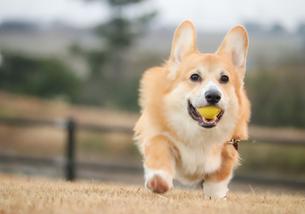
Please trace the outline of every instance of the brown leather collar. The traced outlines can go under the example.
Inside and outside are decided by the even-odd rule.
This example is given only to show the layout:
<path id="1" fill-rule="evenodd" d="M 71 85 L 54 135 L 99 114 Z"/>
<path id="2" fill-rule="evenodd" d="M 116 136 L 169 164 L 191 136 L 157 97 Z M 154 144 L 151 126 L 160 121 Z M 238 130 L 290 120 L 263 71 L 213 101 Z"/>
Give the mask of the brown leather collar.
<path id="1" fill-rule="evenodd" d="M 228 144 L 232 144 L 237 151 L 238 151 L 238 143 L 241 141 L 236 139 L 230 139 L 232 140 L 228 141 Z"/>

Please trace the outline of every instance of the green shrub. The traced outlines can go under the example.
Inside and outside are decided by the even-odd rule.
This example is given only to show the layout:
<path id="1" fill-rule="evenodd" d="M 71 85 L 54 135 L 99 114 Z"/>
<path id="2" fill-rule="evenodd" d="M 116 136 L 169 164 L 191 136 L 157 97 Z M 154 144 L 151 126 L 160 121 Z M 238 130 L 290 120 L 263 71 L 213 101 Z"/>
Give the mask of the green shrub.
<path id="1" fill-rule="evenodd" d="M 35 95 L 41 97 L 47 98 L 59 96 L 63 96 L 71 100 L 76 99 L 80 86 L 80 80 L 64 63 L 57 59 L 36 58 L 17 54 L 7 53 L 4 56 L 4 62 L 0 69 L 0 89 L 9 91 L 14 93 Z"/>
<path id="2" fill-rule="evenodd" d="M 250 72 L 249 73 L 246 84 L 252 105 L 252 122 L 259 125 L 280 126 L 305 127 L 305 73 L 302 69 L 292 68 L 286 68 L 281 70 L 262 70 Z"/>

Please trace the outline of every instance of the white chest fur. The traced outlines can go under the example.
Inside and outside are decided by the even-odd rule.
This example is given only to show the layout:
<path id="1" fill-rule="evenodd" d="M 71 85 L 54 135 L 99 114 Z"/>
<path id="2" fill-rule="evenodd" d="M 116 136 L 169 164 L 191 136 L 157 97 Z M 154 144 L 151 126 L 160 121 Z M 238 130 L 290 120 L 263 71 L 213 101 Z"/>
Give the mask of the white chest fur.
<path id="1" fill-rule="evenodd" d="M 177 178 L 184 182 L 186 181 L 187 183 L 192 182 L 196 182 L 197 179 L 202 180 L 202 176 L 205 174 L 210 173 L 217 170 L 220 166 L 221 162 L 221 157 L 220 152 L 211 151 L 211 150 L 208 146 L 202 147 L 191 147 L 180 144 L 178 147 L 179 149 L 181 161 L 181 165 L 176 167 L 180 167 L 181 168 L 177 168 Z M 188 176 L 192 177 L 195 176 L 199 176 L 194 180 L 190 180 L 189 181 Z"/>
<path id="2" fill-rule="evenodd" d="M 213 143 L 209 142 L 210 143 L 203 142 L 189 145 L 178 141 L 172 138 L 170 139 L 175 145 L 179 152 L 180 157 L 180 161 L 176 165 L 176 173 L 175 178 L 179 180 L 184 183 L 189 184 L 195 183 L 202 180 L 204 174 L 210 173 L 216 171 L 220 167 L 221 161 L 221 144 L 217 143 Z"/>

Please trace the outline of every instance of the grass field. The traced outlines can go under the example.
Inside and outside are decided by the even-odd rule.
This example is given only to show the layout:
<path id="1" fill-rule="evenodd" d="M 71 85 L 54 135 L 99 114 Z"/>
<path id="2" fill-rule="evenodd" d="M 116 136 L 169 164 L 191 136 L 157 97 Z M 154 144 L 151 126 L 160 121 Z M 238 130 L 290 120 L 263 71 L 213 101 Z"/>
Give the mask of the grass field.
<path id="1" fill-rule="evenodd" d="M 249 193 L 234 192 L 229 195 L 227 201 L 219 200 L 205 200 L 201 192 L 196 190 L 174 190 L 167 194 L 163 195 L 152 194 L 143 188 L 138 186 L 132 186 L 87 182 L 81 182 L 73 183 L 35 178 L 19 178 L 7 176 L 0 176 L 0 213 L 128 213 L 139 213 L 143 214 L 148 213 L 207 213 L 211 214 L 216 213 L 258 213 L 263 214 L 278 213 L 304 213 L 305 209 L 305 197 L 301 195 L 273 194 L 267 192 L 257 193 L 253 191 Z"/>

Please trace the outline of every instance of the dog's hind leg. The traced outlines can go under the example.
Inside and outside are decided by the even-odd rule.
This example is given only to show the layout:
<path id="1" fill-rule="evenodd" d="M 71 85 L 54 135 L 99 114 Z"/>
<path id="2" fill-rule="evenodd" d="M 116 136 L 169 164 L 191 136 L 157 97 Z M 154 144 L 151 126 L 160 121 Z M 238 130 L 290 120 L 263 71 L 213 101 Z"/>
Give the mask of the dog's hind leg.
<path id="1" fill-rule="evenodd" d="M 145 186 L 152 191 L 156 193 L 164 193 L 168 191 L 173 185 L 173 179 L 175 172 L 175 157 L 173 149 L 174 149 L 172 143 L 165 137 L 160 135 L 152 138 L 145 143 L 144 150 L 144 159 L 145 181 Z"/>
<path id="2" fill-rule="evenodd" d="M 203 188 L 205 197 L 208 198 L 225 198 L 228 191 L 228 185 L 232 177 L 233 173 L 234 167 L 238 164 L 239 156 L 237 151 L 232 144 L 229 144 L 225 143 L 222 149 L 221 156 L 222 156 L 221 165 L 219 169 L 214 172 L 209 174 L 205 176 L 205 180 L 203 184 Z"/>

